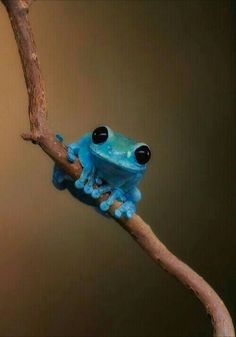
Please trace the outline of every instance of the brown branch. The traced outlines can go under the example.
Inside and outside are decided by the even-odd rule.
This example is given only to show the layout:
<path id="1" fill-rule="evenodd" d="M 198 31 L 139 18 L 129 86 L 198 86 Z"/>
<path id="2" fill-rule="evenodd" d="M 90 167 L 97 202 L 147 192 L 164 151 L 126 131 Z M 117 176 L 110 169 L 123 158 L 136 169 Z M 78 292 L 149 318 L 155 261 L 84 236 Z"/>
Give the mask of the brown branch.
<path id="1" fill-rule="evenodd" d="M 30 6 L 34 0 L 2 0 L 3 3 L 8 13 L 15 36 L 21 58 L 23 70 L 29 98 L 29 105 L 30 133 L 22 135 L 25 140 L 30 140 L 38 145 L 63 169 L 71 176 L 75 179 L 79 178 L 82 168 L 79 161 L 72 164 L 67 161 L 65 146 L 56 140 L 54 134 L 48 127 L 46 121 L 46 109 L 45 88 L 36 51 L 36 47 L 27 14 Z M 229 313 L 223 302 L 213 289 L 209 286 L 207 282 L 189 267 L 170 252 L 159 240 L 148 225 L 136 214 L 129 220 L 123 218 L 116 220 L 150 256 L 157 263 L 164 269 L 175 277 L 188 288 L 192 290 L 202 303 L 211 317 L 215 336 L 235 336 L 233 324 Z M 109 210 L 109 214 L 112 215 L 115 209 L 120 205 L 116 202 Z M 102 199 L 107 197 L 105 194 Z"/>

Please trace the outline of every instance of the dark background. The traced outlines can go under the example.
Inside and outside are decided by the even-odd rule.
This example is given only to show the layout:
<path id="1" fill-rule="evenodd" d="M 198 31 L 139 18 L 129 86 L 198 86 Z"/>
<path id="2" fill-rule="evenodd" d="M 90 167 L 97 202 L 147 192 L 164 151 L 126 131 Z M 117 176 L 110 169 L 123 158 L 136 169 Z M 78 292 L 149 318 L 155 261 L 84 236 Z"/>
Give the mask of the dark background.
<path id="1" fill-rule="evenodd" d="M 203 276 L 222 297 L 234 318 L 236 313 L 235 225 L 234 136 L 235 93 L 234 74 L 235 39 L 233 21 L 235 5 L 227 1 L 38 1 L 31 7 L 30 18 L 34 32 L 46 84 L 49 109 L 49 122 L 54 131 L 62 133 L 68 143 L 100 124 L 105 124 L 135 139 L 147 142 L 152 148 L 152 160 L 141 186 L 143 198 L 138 207 L 139 214 L 148 222 L 159 237 L 171 250 Z M 0 177 L 0 335 L 19 336 L 211 336 L 210 322 L 200 302 L 174 279 L 154 264 L 124 230 L 113 221 L 106 219 L 74 199 L 66 192 L 58 192 L 50 183 L 53 164 L 38 147 L 22 141 L 19 135 L 28 130 L 27 95 L 16 45 L 6 12 L 0 5 L 0 33 L 1 39 L 0 84 L 1 106 Z"/>

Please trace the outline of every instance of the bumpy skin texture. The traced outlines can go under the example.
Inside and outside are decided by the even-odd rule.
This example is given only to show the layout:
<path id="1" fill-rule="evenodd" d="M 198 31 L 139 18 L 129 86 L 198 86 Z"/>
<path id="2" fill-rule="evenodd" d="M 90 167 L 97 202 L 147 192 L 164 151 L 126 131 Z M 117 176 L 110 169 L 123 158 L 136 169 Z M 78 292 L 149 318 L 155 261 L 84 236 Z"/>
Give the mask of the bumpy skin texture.
<path id="1" fill-rule="evenodd" d="M 68 160 L 73 163 L 76 158 L 80 160 L 83 170 L 79 179 L 75 181 L 63 172 L 59 167 L 55 165 L 53 173 L 53 183 L 58 190 L 68 189 L 74 197 L 87 204 L 92 204 L 90 196 L 95 199 L 100 197 L 103 193 L 110 192 L 109 197 L 99 205 L 101 212 L 106 212 L 115 200 L 122 202 L 121 206 L 116 210 L 114 215 L 118 218 L 122 215 L 130 219 L 136 210 L 136 204 L 141 198 L 141 194 L 137 186 L 142 178 L 146 168 L 146 164 L 139 164 L 135 158 L 134 151 L 144 143 L 137 143 L 119 133 L 112 131 L 109 127 L 105 127 L 108 131 L 108 137 L 106 141 L 98 144 L 94 143 L 91 132 L 84 135 L 77 141 L 68 145 Z M 63 141 L 62 137 L 58 134 L 57 139 Z M 94 189 L 95 182 L 98 187 Z"/>

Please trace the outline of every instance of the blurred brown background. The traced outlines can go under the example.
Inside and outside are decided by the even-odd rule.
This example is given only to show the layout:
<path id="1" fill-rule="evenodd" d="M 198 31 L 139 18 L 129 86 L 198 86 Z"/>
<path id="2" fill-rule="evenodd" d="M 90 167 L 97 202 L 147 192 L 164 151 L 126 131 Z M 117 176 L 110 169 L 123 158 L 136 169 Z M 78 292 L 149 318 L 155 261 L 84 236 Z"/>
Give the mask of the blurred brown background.
<path id="1" fill-rule="evenodd" d="M 68 143 L 100 124 L 106 124 L 132 138 L 150 143 L 153 156 L 147 173 L 141 184 L 143 199 L 138 207 L 138 211 L 168 247 L 203 276 L 223 298 L 234 319 L 236 313 L 235 224 L 233 220 L 235 209 L 233 147 L 235 91 L 233 61 L 235 54 L 233 17 L 235 9 L 232 2 L 224 1 L 37 1 L 31 8 L 30 18 L 35 35 L 46 84 L 49 109 L 49 123 L 55 132 L 61 132 Z M 50 183 L 53 163 L 38 147 L 22 141 L 19 135 L 28 130 L 27 95 L 16 45 L 6 12 L 0 5 L 0 54 L 1 132 L 0 199 L 0 336 L 207 336 L 211 334 L 210 322 L 200 303 L 174 279 L 154 264 L 124 230 L 111 220 L 107 220 L 73 198 L 66 192 L 58 192 Z"/>

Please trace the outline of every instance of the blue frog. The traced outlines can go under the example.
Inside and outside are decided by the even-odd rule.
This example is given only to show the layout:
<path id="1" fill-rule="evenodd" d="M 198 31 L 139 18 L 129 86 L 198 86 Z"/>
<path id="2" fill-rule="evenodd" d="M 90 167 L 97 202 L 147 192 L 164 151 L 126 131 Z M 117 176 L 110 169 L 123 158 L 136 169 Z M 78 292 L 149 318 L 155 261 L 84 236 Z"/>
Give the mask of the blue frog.
<path id="1" fill-rule="evenodd" d="M 141 198 L 141 193 L 137 186 L 142 178 L 147 167 L 147 163 L 151 156 L 150 148 L 146 144 L 134 141 L 117 132 L 112 131 L 111 127 L 105 126 L 100 126 L 92 132 L 86 133 L 77 141 L 67 146 L 67 158 L 72 163 L 79 158 L 83 169 L 79 179 L 75 181 L 56 165 L 53 172 L 53 183 L 55 187 L 61 190 L 67 188 L 74 197 L 87 204 L 93 205 L 92 198 L 97 199 L 104 193 L 109 193 L 109 197 L 104 201 L 100 203 L 99 207 L 102 212 L 106 212 L 116 199 L 121 202 L 121 206 L 115 210 L 114 215 L 117 219 L 123 216 L 130 219 L 136 210 L 136 204 Z M 64 137 L 57 135 L 57 139 L 62 142 Z M 93 187 L 96 183 L 97 187 Z"/>

